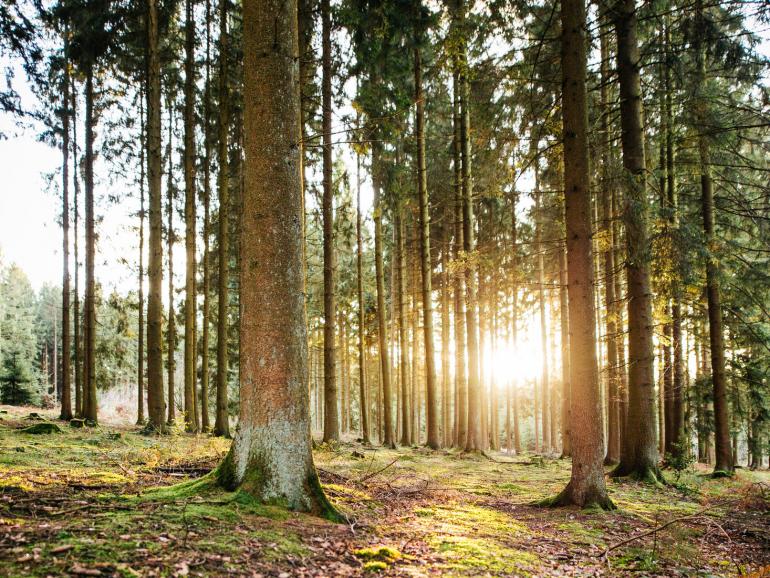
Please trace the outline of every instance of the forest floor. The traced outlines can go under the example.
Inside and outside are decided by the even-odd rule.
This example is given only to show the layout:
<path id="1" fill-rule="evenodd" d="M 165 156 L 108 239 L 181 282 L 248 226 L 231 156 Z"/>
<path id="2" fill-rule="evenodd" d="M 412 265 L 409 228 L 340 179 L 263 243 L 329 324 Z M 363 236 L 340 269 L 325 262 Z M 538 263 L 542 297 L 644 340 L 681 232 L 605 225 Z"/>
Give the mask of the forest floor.
<path id="1" fill-rule="evenodd" d="M 569 479 L 569 461 L 530 455 L 511 457 L 496 453 L 486 457 L 412 447 L 394 451 L 348 443 L 316 449 L 315 459 L 327 494 L 350 521 L 343 525 L 259 504 L 246 495 L 209 488 L 203 491 L 168 486 L 199 477 L 214 468 L 227 450 L 229 441 L 203 436 L 176 434 L 160 437 L 142 435 L 134 428 L 115 426 L 76 429 L 60 422 L 61 433 L 32 435 L 21 429 L 44 421 L 28 418 L 32 410 L 53 421 L 54 412 L 0 406 L 0 576 L 345 576 L 382 574 L 388 576 L 621 576 L 727 576 L 770 571 L 770 472 L 740 471 L 734 479 L 711 480 L 701 467 L 683 474 L 678 483 L 659 488 L 632 482 L 608 482 L 610 493 L 619 510 L 608 512 L 541 508 L 533 503 L 556 494 Z"/>

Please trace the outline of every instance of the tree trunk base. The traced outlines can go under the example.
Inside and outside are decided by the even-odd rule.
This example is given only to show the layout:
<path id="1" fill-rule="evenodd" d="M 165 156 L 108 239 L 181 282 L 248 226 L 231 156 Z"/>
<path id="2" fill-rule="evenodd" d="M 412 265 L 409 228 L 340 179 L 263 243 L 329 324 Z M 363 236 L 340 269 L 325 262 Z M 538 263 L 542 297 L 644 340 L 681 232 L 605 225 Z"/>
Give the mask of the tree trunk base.
<path id="1" fill-rule="evenodd" d="M 729 471 L 722 469 L 716 469 L 712 472 L 711 477 L 713 479 L 730 478 L 734 477 L 735 473 L 734 470 Z"/>
<path id="2" fill-rule="evenodd" d="M 571 481 L 564 490 L 556 496 L 543 500 L 537 505 L 551 508 L 577 506 L 583 509 L 594 509 L 606 511 L 611 511 L 617 508 L 607 494 L 606 489 L 594 487 L 588 487 L 579 492 Z"/>
<path id="3" fill-rule="evenodd" d="M 624 464 L 622 460 L 610 474 L 611 478 L 627 478 L 633 480 L 651 484 L 657 486 L 661 486 L 667 483 L 661 471 L 657 466 L 645 465 Z"/>

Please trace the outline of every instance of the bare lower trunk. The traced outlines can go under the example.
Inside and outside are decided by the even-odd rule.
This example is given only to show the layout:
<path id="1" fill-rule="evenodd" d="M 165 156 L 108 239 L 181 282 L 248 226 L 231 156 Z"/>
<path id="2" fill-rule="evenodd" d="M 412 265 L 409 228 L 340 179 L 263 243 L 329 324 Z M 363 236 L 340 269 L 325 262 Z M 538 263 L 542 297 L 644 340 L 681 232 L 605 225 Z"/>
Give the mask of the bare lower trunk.
<path id="1" fill-rule="evenodd" d="M 361 204 L 360 154 L 356 154 L 356 235 L 357 239 L 356 252 L 357 278 L 357 295 L 358 305 L 357 309 L 358 329 L 359 399 L 360 425 L 364 444 L 370 444 L 368 394 L 366 384 L 366 360 L 364 338 L 365 325 L 364 316 L 363 267 L 362 221 Z"/>
<path id="2" fill-rule="evenodd" d="M 85 269 L 86 279 L 84 311 L 84 371 L 83 398 L 84 404 L 83 417 L 93 423 L 97 423 L 97 407 L 95 369 L 95 346 L 96 334 L 95 279 L 94 275 L 95 249 L 94 186 L 94 172 L 93 168 L 95 135 L 94 130 L 96 123 L 94 109 L 93 65 L 89 64 L 86 77 L 86 101 L 85 136 L 86 140 L 85 163 L 85 194 L 86 258 Z"/>
<path id="3" fill-rule="evenodd" d="M 63 253 L 62 288 L 62 335 L 61 339 L 62 357 L 62 379 L 60 420 L 68 420 L 72 419 L 71 383 L 71 366 L 70 362 L 71 346 L 70 319 L 70 284 L 69 261 L 69 165 L 70 133 L 70 75 L 68 27 L 65 31 L 63 99 L 62 108 L 62 228 L 63 235 L 62 242 Z"/>

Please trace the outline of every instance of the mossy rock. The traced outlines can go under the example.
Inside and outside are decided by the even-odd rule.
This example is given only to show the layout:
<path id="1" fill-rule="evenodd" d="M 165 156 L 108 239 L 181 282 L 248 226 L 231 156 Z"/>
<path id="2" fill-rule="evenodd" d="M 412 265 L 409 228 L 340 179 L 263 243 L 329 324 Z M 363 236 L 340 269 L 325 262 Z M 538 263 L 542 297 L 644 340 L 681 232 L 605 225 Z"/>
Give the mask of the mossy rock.
<path id="1" fill-rule="evenodd" d="M 22 433 L 33 434 L 37 435 L 42 434 L 55 434 L 62 433 L 62 429 L 57 425 L 53 423 L 47 422 L 43 422 L 25 428 L 21 430 Z"/>
<path id="2" fill-rule="evenodd" d="M 74 418 L 70 420 L 69 425 L 74 428 L 83 428 L 85 424 L 85 420 L 80 418 Z"/>
<path id="3" fill-rule="evenodd" d="M 30 412 L 26 418 L 28 420 L 34 421 L 38 421 L 45 420 L 43 416 L 36 412 Z"/>

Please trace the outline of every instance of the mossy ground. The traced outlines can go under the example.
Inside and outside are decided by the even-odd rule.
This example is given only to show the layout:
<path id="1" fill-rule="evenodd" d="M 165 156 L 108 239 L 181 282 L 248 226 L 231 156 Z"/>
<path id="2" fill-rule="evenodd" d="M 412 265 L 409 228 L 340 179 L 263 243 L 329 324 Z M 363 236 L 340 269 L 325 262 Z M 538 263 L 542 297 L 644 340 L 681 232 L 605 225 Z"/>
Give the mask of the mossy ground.
<path id="1" fill-rule="evenodd" d="M 770 473 L 740 470 L 734 478 L 714 480 L 705 467 L 685 474 L 676 486 L 662 488 L 629 481 L 608 481 L 610 495 L 619 510 L 610 512 L 539 508 L 532 504 L 559 493 L 569 479 L 569 461 L 494 454 L 493 459 L 456 452 L 406 448 L 396 451 L 351 444 L 319 447 L 314 454 L 324 489 L 336 507 L 348 517 L 348 523 L 339 524 L 260 503 L 241 491 L 225 492 L 209 473 L 226 454 L 230 441 L 178 433 L 161 437 L 143 436 L 134 428 L 105 427 L 76 429 L 61 423 L 62 434 L 23 435 L 28 410 L 5 407 L 0 416 L 0 576 L 253 576 L 317 576 L 384 575 L 388 576 L 729 575 L 770 565 Z M 605 560 L 604 549 L 636 534 L 727 499 L 732 503 L 613 550 Z"/>

